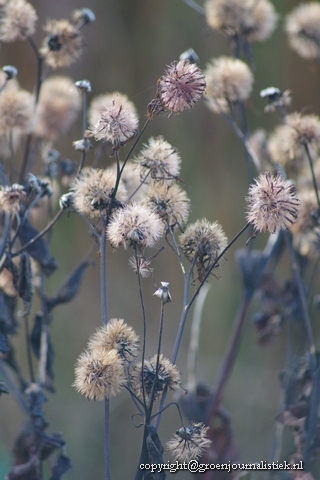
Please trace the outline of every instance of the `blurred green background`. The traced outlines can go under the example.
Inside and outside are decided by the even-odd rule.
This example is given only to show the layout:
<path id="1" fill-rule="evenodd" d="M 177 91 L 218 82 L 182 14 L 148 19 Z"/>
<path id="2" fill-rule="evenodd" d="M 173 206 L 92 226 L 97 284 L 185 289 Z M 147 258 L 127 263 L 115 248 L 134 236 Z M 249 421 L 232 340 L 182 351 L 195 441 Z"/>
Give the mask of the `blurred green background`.
<path id="1" fill-rule="evenodd" d="M 182 52 L 192 47 L 201 59 L 199 65 L 202 69 L 212 57 L 231 54 L 227 40 L 209 29 L 202 18 L 181 0 L 92 0 L 85 6 L 81 0 L 57 1 L 31 1 L 40 16 L 35 40 L 39 45 L 43 37 L 41 27 L 46 19 L 68 17 L 75 8 L 90 7 L 96 15 L 96 22 L 83 30 L 86 41 L 85 53 L 77 66 L 56 72 L 69 75 L 75 80 L 88 79 L 92 86 L 92 96 L 116 90 L 126 93 L 136 105 L 143 125 L 147 105 L 154 95 L 157 81 L 166 65 L 177 59 Z M 162 135 L 181 152 L 182 161 L 182 178 L 187 185 L 192 204 L 191 221 L 204 217 L 221 223 L 230 240 L 245 223 L 245 197 L 247 190 L 247 173 L 243 148 L 224 122 L 202 103 L 194 110 L 169 119 L 165 116 L 156 117 L 144 135 L 143 142 L 153 135 Z M 103 404 L 86 401 L 71 388 L 75 360 L 85 346 L 89 336 L 101 322 L 100 314 L 98 254 L 94 256 L 97 264 L 89 268 L 77 299 L 71 304 L 57 309 L 52 325 L 52 332 L 56 353 L 56 394 L 48 394 L 48 402 L 45 408 L 51 431 L 62 431 L 74 468 L 65 475 L 66 480 L 102 479 L 104 466 L 103 449 Z M 253 305 L 247 319 L 237 362 L 223 399 L 224 406 L 230 412 L 241 461 L 269 460 L 274 440 L 274 420 L 281 402 L 278 374 L 285 366 L 285 331 L 271 345 L 261 350 L 256 343 L 252 319 Z M 275 114 L 263 114 L 264 103 L 259 96 L 260 90 L 271 85 L 293 92 L 292 111 L 301 109 L 320 114 L 320 63 L 304 61 L 289 49 L 283 29 L 283 15 L 301 2 L 289 0 L 273 2 L 280 16 L 277 30 L 268 42 L 253 45 L 255 76 L 254 92 L 248 106 L 248 120 L 251 131 L 261 127 L 270 129 L 278 122 Z M 219 278 L 211 277 L 212 286 L 204 307 L 197 373 L 197 379 L 212 384 L 224 352 L 241 294 L 240 277 L 232 248 L 218 274 Z M 112 480 L 132 479 L 137 465 L 142 429 L 136 429 L 130 417 L 136 412 L 125 392 L 111 401 L 111 436 Z M 136 277 L 127 265 L 131 252 L 120 249 L 114 252 L 108 251 L 108 291 L 110 316 L 124 319 L 141 333 L 142 324 Z M 53 292 L 86 252 L 90 244 L 87 228 L 75 215 L 65 215 L 52 234 L 52 251 L 61 267 L 47 282 L 47 290 Z M 166 308 L 163 354 L 170 357 L 180 314 L 182 298 L 182 279 L 178 264 L 169 248 L 155 260 L 153 265 L 157 282 L 169 281 L 173 300 Z M 24 418 L 12 396 L 4 395 L 0 401 L 0 477 L 4 475 L 10 463 L 10 450 Z M 3 45 L 0 51 L 1 65 L 14 64 L 19 70 L 18 80 L 23 87 L 32 90 L 35 78 L 35 61 L 29 44 L 17 41 L 14 45 Z M 154 288 L 151 280 L 144 280 L 144 287 L 148 324 L 147 356 L 155 353 L 159 314 L 159 301 L 152 296 Z M 163 415 L 160 434 L 165 443 L 180 425 L 176 410 L 172 408 Z M 69 135 L 55 147 L 66 157 L 78 158 L 70 144 L 81 136 L 81 118 Z M 182 373 L 183 382 L 187 381 L 185 370 L 190 324 L 189 320 L 177 364 Z M 19 337 L 14 341 L 21 363 L 26 364 L 22 327 Z M 264 246 L 266 238 L 262 234 L 255 242 L 255 247 Z M 103 157 L 103 165 L 108 166 L 113 160 Z M 240 240 L 236 248 L 244 247 L 244 240 Z M 292 446 L 289 441 L 288 450 L 283 452 L 283 459 Z M 186 472 L 176 478 L 187 478 Z"/>

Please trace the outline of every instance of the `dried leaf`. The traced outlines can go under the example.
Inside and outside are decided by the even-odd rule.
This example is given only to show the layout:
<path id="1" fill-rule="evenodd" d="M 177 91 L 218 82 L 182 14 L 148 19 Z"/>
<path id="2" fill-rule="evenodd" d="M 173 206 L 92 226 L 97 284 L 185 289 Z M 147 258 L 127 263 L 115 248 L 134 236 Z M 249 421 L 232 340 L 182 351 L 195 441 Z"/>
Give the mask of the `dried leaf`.
<path id="1" fill-rule="evenodd" d="M 60 480 L 60 479 L 64 473 L 65 473 L 72 468 L 71 460 L 66 456 L 61 454 L 58 458 L 56 463 L 53 469 L 53 473 L 51 477 L 50 476 L 50 480 Z"/>

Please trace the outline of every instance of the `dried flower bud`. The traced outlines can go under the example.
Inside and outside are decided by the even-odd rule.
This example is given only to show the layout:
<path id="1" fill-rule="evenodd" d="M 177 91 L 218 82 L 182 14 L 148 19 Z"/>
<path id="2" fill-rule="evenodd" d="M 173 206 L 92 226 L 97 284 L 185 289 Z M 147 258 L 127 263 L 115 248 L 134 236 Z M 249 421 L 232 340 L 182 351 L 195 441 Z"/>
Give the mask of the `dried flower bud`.
<path id="1" fill-rule="evenodd" d="M 169 284 L 168 282 L 161 282 L 161 287 L 160 287 L 154 292 L 153 296 L 155 296 L 159 298 L 162 302 L 163 304 L 168 303 L 172 301 L 171 295 L 168 288 Z"/>
<path id="2" fill-rule="evenodd" d="M 35 24 L 38 18 L 34 7 L 29 3 L 24 0 L 7 0 L 1 7 L 0 32 L 0 40 L 3 42 L 12 42 L 18 39 L 22 39 L 23 40 L 33 35 L 35 31 Z"/>
<path id="3" fill-rule="evenodd" d="M 226 57 L 222 57 L 217 59 L 213 59 L 207 67 L 205 72 L 207 83 L 206 98 L 208 101 L 210 106 L 216 111 L 228 111 L 230 103 L 243 102 L 247 100 L 251 94 L 254 78 L 247 64 L 240 60 Z"/>
<path id="4" fill-rule="evenodd" d="M 221 226 L 218 222 L 210 223 L 205 219 L 201 219 L 188 226 L 186 230 L 179 238 L 179 244 L 182 251 L 190 261 L 196 261 L 196 265 L 198 273 L 198 279 L 201 281 L 210 269 L 218 257 L 220 255 L 227 245 L 227 239 Z"/>
<path id="5" fill-rule="evenodd" d="M 88 345 L 89 351 L 102 350 L 108 351 L 115 350 L 121 359 L 130 362 L 136 358 L 139 348 L 139 338 L 132 327 L 128 326 L 122 319 L 117 319 L 113 318 L 104 326 L 100 327 L 90 339 Z"/>
<path id="6" fill-rule="evenodd" d="M 188 60 L 180 60 L 169 65 L 166 70 L 164 75 L 159 79 L 157 89 L 157 98 L 160 102 L 164 111 L 170 111 L 169 117 L 170 116 L 175 113 L 180 113 L 195 107 L 200 100 L 205 91 L 206 84 L 204 75 L 201 71 L 195 64 L 191 64 Z"/>
<path id="7" fill-rule="evenodd" d="M 268 172 L 259 176 L 255 183 L 250 185 L 246 199 L 248 206 L 247 221 L 252 224 L 257 232 L 262 231 L 270 233 L 274 233 L 282 229 L 287 229 L 297 221 L 298 213 L 300 202 L 295 196 L 293 184 L 287 180 L 283 180 L 279 174 L 275 176 Z"/>
<path id="8" fill-rule="evenodd" d="M 92 145 L 89 139 L 85 137 L 83 139 L 76 141 L 75 140 L 72 144 L 76 151 L 86 152 L 89 151 L 92 147 Z"/>
<path id="9" fill-rule="evenodd" d="M 210 27 L 223 33 L 236 41 L 240 38 L 249 42 L 266 40 L 272 33 L 275 27 L 277 19 L 277 15 L 271 2 L 267 0 L 207 0 L 205 4 L 205 9 L 207 22 Z"/>
<path id="10" fill-rule="evenodd" d="M 278 88 L 274 87 L 268 87 L 260 91 L 260 97 L 268 100 L 269 104 L 265 108 L 266 112 L 270 111 L 274 111 L 278 108 L 283 110 L 287 106 L 291 104 L 291 98 L 290 91 L 281 92 Z"/>
<path id="11" fill-rule="evenodd" d="M 289 43 L 292 49 L 302 57 L 306 59 L 315 59 L 320 57 L 320 4 L 317 2 L 310 2 L 308 3 L 304 3 L 296 7 L 287 17 L 285 27 L 289 39 Z"/>
<path id="12" fill-rule="evenodd" d="M 148 144 L 145 144 L 144 147 L 136 159 L 140 169 L 140 176 L 142 181 L 146 181 L 149 175 L 154 182 L 163 182 L 170 183 L 174 180 L 176 180 L 179 175 L 180 171 L 181 158 L 179 152 L 173 147 L 161 136 L 150 138 Z"/>
<path id="13" fill-rule="evenodd" d="M 161 354 L 159 357 L 159 363 L 157 375 L 156 376 L 157 356 L 156 354 L 148 360 L 145 360 L 143 367 L 140 361 L 136 365 L 132 377 L 132 387 L 142 399 L 143 395 L 143 386 L 147 398 L 149 398 L 153 390 L 156 400 L 164 390 L 164 389 L 177 390 L 181 387 L 181 383 L 180 374 L 177 368 L 166 358 Z"/>
<path id="14" fill-rule="evenodd" d="M 59 208 L 65 210 L 69 208 L 73 205 L 73 195 L 72 193 L 68 193 L 63 195 L 62 195 L 59 200 Z"/>
<path id="15" fill-rule="evenodd" d="M 106 214 L 111 202 L 116 182 L 116 175 L 114 171 L 110 169 L 105 170 L 88 167 L 83 169 L 79 177 L 77 177 L 71 187 L 73 194 L 73 204 L 77 211 L 92 218 L 99 218 L 101 214 Z M 118 201 L 123 202 L 126 197 L 126 189 L 120 181 L 118 188 L 116 197 Z"/>
<path id="16" fill-rule="evenodd" d="M 101 140 L 110 142 L 116 148 L 124 145 L 136 135 L 138 131 L 138 117 L 130 110 L 126 110 L 121 104 L 120 106 L 114 101 L 112 105 L 104 110 L 96 124 L 92 127 L 92 132 L 96 140 Z"/>
<path id="17" fill-rule="evenodd" d="M 118 247 L 122 244 L 126 249 L 127 245 L 136 247 L 140 250 L 142 250 L 146 247 L 153 247 L 162 234 L 163 230 L 161 221 L 158 216 L 145 206 L 137 204 L 131 204 L 122 209 L 118 209 L 114 214 L 107 228 L 107 237 L 113 247 Z"/>
<path id="18" fill-rule="evenodd" d="M 83 22 L 84 25 L 87 24 L 95 22 L 96 18 L 94 13 L 91 9 L 87 8 L 83 8 L 74 11 L 73 16 L 72 18 L 74 23 Z"/>
<path id="19" fill-rule="evenodd" d="M 84 351 L 77 360 L 75 368 L 75 380 L 73 385 L 76 390 L 90 400 L 103 400 L 115 396 L 123 387 L 125 383 L 125 375 L 124 368 L 116 350 L 107 351 L 97 349 L 93 351 Z"/>
<path id="20" fill-rule="evenodd" d="M 81 97 L 71 78 L 60 76 L 56 76 L 48 79 L 43 82 L 38 105 L 35 125 L 34 130 L 35 135 L 41 138 L 44 138 L 53 142 L 68 131 L 73 123 L 76 119 L 81 107 Z"/>
<path id="21" fill-rule="evenodd" d="M 210 446 L 211 440 L 207 436 L 207 432 L 210 428 L 199 422 L 191 422 L 189 427 L 182 427 L 176 431 L 176 433 L 170 441 L 166 445 L 167 450 L 173 455 L 176 461 L 182 462 L 189 461 L 193 459 L 196 459 L 202 455 L 204 450 Z"/>
<path id="22" fill-rule="evenodd" d="M 78 61 L 82 54 L 83 50 L 83 39 L 78 29 L 67 20 L 49 20 L 44 28 L 47 35 L 44 41 L 41 49 L 41 53 L 44 57 L 47 65 L 54 69 L 63 67 L 67 67 Z"/>
<path id="23" fill-rule="evenodd" d="M 200 59 L 199 58 L 195 51 L 191 48 L 189 48 L 180 55 L 179 60 L 183 61 L 186 60 L 190 62 L 188 63 L 198 63 Z"/>
<path id="24" fill-rule="evenodd" d="M 15 67 L 11 65 L 6 65 L 2 67 L 2 71 L 6 74 L 6 79 L 9 80 L 10 80 L 16 77 L 18 73 L 18 69 Z"/>
<path id="25" fill-rule="evenodd" d="M 91 85 L 90 81 L 86 80 L 82 80 L 75 82 L 75 86 L 80 90 L 82 90 L 88 93 L 91 93 Z"/>
<path id="26" fill-rule="evenodd" d="M 26 193 L 23 186 L 18 184 L 13 184 L 10 186 L 1 187 L 0 192 L 0 210 L 11 214 L 15 214 L 19 211 L 20 205 L 26 198 Z"/>
<path id="27" fill-rule="evenodd" d="M 150 187 L 145 202 L 147 206 L 161 218 L 164 223 L 166 231 L 170 228 L 173 229 L 177 227 L 182 231 L 183 226 L 187 221 L 190 209 L 190 201 L 185 191 L 184 191 L 176 184 L 167 185 L 165 184 L 162 185 L 156 183 Z"/>

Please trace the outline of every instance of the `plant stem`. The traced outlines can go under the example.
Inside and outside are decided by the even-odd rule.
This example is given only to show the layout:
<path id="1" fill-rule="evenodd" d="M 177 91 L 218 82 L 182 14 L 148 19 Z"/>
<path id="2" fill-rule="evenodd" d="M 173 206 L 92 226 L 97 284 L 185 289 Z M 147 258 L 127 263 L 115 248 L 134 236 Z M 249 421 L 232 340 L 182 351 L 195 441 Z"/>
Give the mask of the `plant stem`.
<path id="1" fill-rule="evenodd" d="M 193 0 L 183 0 L 184 2 L 185 3 L 198 13 L 204 16 L 205 15 L 205 11 L 204 8 L 199 5 Z"/>
<path id="2" fill-rule="evenodd" d="M 28 317 L 26 314 L 25 319 L 25 338 L 26 344 L 27 358 L 29 371 L 30 379 L 30 380 L 33 384 L 35 381 L 33 366 L 32 361 L 31 349 L 29 335 L 29 330 Z"/>

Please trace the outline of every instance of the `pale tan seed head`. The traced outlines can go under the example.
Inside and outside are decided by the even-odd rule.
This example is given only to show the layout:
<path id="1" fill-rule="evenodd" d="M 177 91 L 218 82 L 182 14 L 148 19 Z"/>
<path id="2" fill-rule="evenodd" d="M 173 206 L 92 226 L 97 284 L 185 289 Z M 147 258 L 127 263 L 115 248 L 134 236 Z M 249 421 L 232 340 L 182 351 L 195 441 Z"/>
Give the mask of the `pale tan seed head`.
<path id="1" fill-rule="evenodd" d="M 207 431 L 210 429 L 200 422 L 190 422 L 189 427 L 182 427 L 176 431 L 171 440 L 166 443 L 166 450 L 171 453 L 175 460 L 182 463 L 197 459 L 202 455 L 205 449 L 209 447 L 212 442 L 208 437 Z"/>
<path id="2" fill-rule="evenodd" d="M 115 92 L 103 94 L 97 96 L 93 98 L 90 104 L 88 112 L 88 120 L 90 126 L 94 126 L 98 121 L 106 109 L 111 108 L 114 104 L 120 106 L 127 111 L 137 115 L 136 108 L 132 101 L 129 100 L 128 96 L 119 92 L 115 91 Z"/>
<path id="3" fill-rule="evenodd" d="M 292 11 L 286 18 L 285 27 L 291 48 L 302 57 L 306 59 L 315 59 L 320 57 L 320 4 L 317 2 L 310 2 L 308 3 L 302 3 L 292 10 Z"/>
<path id="4" fill-rule="evenodd" d="M 34 103 L 33 96 L 27 91 L 20 89 L 16 82 L 11 81 L 0 94 L 0 134 L 7 135 L 12 132 L 20 133 L 29 133 L 32 128 L 32 124 L 34 109 Z"/>
<path id="5" fill-rule="evenodd" d="M 0 211 L 7 212 L 5 213 L 15 214 L 19 211 L 20 205 L 24 203 L 26 199 L 26 193 L 23 186 L 18 184 L 13 184 L 10 186 L 0 186 Z"/>
<path id="6" fill-rule="evenodd" d="M 28 37 L 31 37 L 35 31 L 35 25 L 38 17 L 34 8 L 30 3 L 23 0 L 7 0 L 1 4 L 0 11 L 0 41 L 5 42 L 12 42 L 18 39 L 24 40 Z"/>

